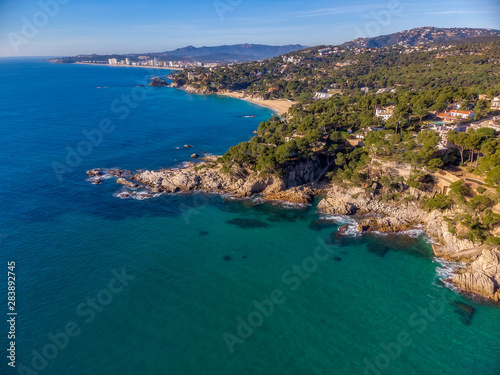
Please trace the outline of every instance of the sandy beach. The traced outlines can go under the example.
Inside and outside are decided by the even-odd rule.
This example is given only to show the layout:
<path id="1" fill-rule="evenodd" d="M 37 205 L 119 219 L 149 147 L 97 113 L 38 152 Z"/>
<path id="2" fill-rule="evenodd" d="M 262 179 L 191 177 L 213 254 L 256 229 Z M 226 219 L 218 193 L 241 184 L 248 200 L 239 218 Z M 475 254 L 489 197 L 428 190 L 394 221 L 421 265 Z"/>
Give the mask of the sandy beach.
<path id="1" fill-rule="evenodd" d="M 245 94 L 240 92 L 234 92 L 222 91 L 218 94 L 244 100 L 269 108 L 270 108 L 276 111 L 276 114 L 280 115 L 285 113 L 296 103 L 291 101 L 283 99 L 268 100 L 264 100 L 251 97 L 245 96 Z"/>

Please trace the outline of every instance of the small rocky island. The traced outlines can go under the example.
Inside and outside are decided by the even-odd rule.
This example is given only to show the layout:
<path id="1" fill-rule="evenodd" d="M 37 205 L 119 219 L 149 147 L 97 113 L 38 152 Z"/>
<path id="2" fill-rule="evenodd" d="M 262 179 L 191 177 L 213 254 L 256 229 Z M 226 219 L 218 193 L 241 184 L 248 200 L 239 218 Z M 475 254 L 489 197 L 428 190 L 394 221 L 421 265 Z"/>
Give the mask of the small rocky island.
<path id="1" fill-rule="evenodd" d="M 150 82 L 149 86 L 162 87 L 167 87 L 171 85 L 163 78 L 159 77 L 158 77 L 153 77 Z"/>
<path id="2" fill-rule="evenodd" d="M 311 203 L 316 195 L 322 197 L 317 207 L 317 211 L 323 214 L 346 215 L 356 218 L 358 232 L 399 233 L 418 228 L 423 228 L 433 241 L 432 245 L 435 256 L 450 261 L 460 262 L 463 266 L 457 268 L 456 274 L 448 281 L 466 293 L 477 295 L 496 302 L 500 302 L 500 251 L 498 247 L 487 245 L 481 246 L 450 232 L 447 217 L 460 214 L 455 208 L 444 211 L 423 209 L 420 201 L 434 196 L 439 193 L 439 186 L 426 192 L 400 182 L 397 188 L 403 199 L 396 204 L 383 198 L 387 193 L 387 188 L 381 183 L 381 179 L 391 173 L 404 174 L 405 168 L 389 168 L 372 163 L 366 170 L 370 182 L 357 186 L 329 183 L 317 183 L 323 172 L 319 162 L 312 160 L 286 164 L 282 176 L 262 175 L 257 172 L 240 167 L 235 167 L 229 171 L 225 170 L 217 157 L 207 157 L 200 163 L 189 163 L 187 167 L 154 171 L 143 171 L 134 174 L 128 171 L 112 170 L 106 172 L 117 177 L 117 183 L 130 188 L 147 188 L 151 194 L 202 191 L 229 194 L 238 197 L 260 196 L 266 200 L 282 201 L 300 204 Z M 99 178 L 104 172 L 100 169 L 94 169 L 86 173 L 94 178 Z M 341 236 L 345 228 L 339 231 Z"/>

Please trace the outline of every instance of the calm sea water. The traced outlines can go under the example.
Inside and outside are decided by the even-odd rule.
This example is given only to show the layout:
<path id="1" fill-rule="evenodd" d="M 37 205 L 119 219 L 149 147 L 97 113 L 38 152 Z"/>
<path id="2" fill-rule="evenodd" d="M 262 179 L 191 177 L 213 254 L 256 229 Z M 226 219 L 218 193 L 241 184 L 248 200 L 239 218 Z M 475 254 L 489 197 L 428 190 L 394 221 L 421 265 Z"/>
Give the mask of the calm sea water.
<path id="1" fill-rule="evenodd" d="M 352 374 L 462 374 L 489 375 L 500 374 L 500 309 L 465 299 L 440 284 L 441 265 L 435 261 L 425 237 L 360 237 L 336 240 L 337 223 L 318 221 L 314 208 L 283 208 L 207 195 L 169 195 L 141 201 L 114 197 L 122 189 L 110 180 L 96 186 L 86 180 L 85 170 L 96 167 L 146 168 L 153 169 L 180 164 L 194 152 L 222 153 L 229 145 L 249 139 L 260 121 L 266 120 L 273 111 L 231 98 L 195 96 L 170 88 L 135 87 L 161 73 L 142 69 L 50 64 L 34 60 L 0 60 L 0 170 L 1 174 L 0 259 L 3 270 L 2 292 L 6 297 L 7 261 L 16 261 L 16 370 L 7 366 L 7 300 L 3 297 L 0 372 L 4 374 Z M 102 122 L 112 129 L 100 138 L 94 134 Z M 96 136 L 90 148 L 85 133 Z M 186 150 L 184 143 L 196 146 Z"/>

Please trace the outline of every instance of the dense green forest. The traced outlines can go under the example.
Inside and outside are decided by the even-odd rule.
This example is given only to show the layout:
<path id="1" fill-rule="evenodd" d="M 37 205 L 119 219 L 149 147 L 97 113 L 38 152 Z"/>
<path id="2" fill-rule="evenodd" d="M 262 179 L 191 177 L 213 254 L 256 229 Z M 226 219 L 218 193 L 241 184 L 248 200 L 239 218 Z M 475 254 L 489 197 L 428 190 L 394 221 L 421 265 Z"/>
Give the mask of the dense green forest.
<path id="1" fill-rule="evenodd" d="M 207 88 L 213 93 L 221 90 L 240 91 L 267 99 L 293 99 L 297 102 L 283 117 L 274 117 L 260 124 L 256 135 L 251 140 L 231 147 L 220 160 L 225 171 L 231 173 L 239 166 L 266 174 L 282 174 L 285 166 L 300 160 L 319 159 L 324 167 L 324 178 L 342 184 L 351 183 L 371 189 L 378 185 L 384 192 L 381 199 L 400 200 L 401 185 L 424 191 L 431 191 L 434 182 L 431 174 L 441 170 L 461 166 L 484 180 L 489 187 L 500 191 L 500 141 L 492 128 L 469 129 L 465 132 L 450 131 L 443 136 L 428 127 L 427 120 L 435 120 L 435 114 L 458 102 L 462 108 L 475 111 L 475 120 L 498 114 L 490 109 L 491 98 L 500 95 L 500 41 L 472 44 L 460 44 L 453 46 L 406 48 L 400 46 L 365 50 L 345 49 L 326 56 L 319 56 L 317 47 L 260 62 L 246 63 L 212 69 L 196 69 L 190 81 L 186 70 L 173 76 L 179 86 L 188 84 L 196 88 Z M 461 228 L 461 235 L 474 241 L 499 243 L 500 239 L 491 235 L 491 230 L 500 220 L 500 216 L 493 213 L 491 209 L 498 199 L 498 194 L 494 195 L 484 187 L 479 187 L 472 192 L 464 182 L 450 185 L 450 195 L 438 194 L 422 202 L 424 208 L 444 210 L 457 205 L 462 207 L 463 215 L 448 219 L 451 233 Z M 405 181 L 382 178 L 374 183 L 366 173 L 366 165 L 394 161 L 409 163 L 413 170 L 412 176 Z M 394 107 L 392 116 L 385 122 L 375 116 L 375 109 L 388 106 Z M 313 95 L 318 89 L 337 89 L 331 99 L 313 100 Z M 379 88 L 392 88 L 382 93 L 376 93 Z M 439 149 L 438 144 L 446 144 L 446 149 Z"/>
<path id="2" fill-rule="evenodd" d="M 319 57 L 320 46 L 259 62 L 247 63 L 221 67 L 212 70 L 201 68 L 195 70 L 199 75 L 190 80 L 186 71 L 176 75 L 177 82 L 190 84 L 196 87 L 205 87 L 213 91 L 224 90 L 238 91 L 243 90 L 252 95 L 257 94 L 266 99 L 273 98 L 283 98 L 306 102 L 310 100 L 315 91 L 332 87 L 342 89 L 347 96 L 365 87 L 373 91 L 379 88 L 392 87 L 401 90 L 416 90 L 442 88 L 448 86 L 472 88 L 477 92 L 488 92 L 500 83 L 498 63 L 500 58 L 500 41 L 487 43 L 463 44 L 450 47 L 426 47 L 406 49 L 398 46 L 376 49 L 346 49 L 336 53 Z"/>

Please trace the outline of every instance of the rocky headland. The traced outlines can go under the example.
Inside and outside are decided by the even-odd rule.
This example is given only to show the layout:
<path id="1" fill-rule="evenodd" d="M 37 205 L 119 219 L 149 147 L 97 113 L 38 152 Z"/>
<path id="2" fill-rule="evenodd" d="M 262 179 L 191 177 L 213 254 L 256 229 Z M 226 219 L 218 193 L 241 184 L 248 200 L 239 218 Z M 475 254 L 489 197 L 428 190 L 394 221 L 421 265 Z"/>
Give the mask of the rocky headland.
<path id="1" fill-rule="evenodd" d="M 448 281 L 461 290 L 496 302 L 500 301 L 500 250 L 492 246 L 476 244 L 449 231 L 449 224 L 444 218 L 462 214 L 459 208 L 452 208 L 443 212 L 438 210 L 426 211 L 420 202 L 437 194 L 439 190 L 422 191 L 408 186 L 402 182 L 398 188 L 399 196 L 397 202 L 387 198 L 387 193 L 382 185 L 377 182 L 382 173 L 390 173 L 386 170 L 367 171 L 372 178 L 372 185 L 362 186 L 345 185 L 341 183 L 322 185 L 317 183 L 323 170 L 320 161 L 314 160 L 291 163 L 285 166 L 280 176 L 263 174 L 240 167 L 234 167 L 229 171 L 225 170 L 216 157 L 206 158 L 200 163 L 188 163 L 186 167 L 153 171 L 142 171 L 135 174 L 125 170 L 111 170 L 106 173 L 117 177 L 116 183 L 132 189 L 139 187 L 147 188 L 151 193 L 169 193 L 202 191 L 229 194 L 240 198 L 258 195 L 269 201 L 283 201 L 298 204 L 311 203 L 315 196 L 322 196 L 316 210 L 322 214 L 351 216 L 356 219 L 359 232 L 398 233 L 418 228 L 424 230 L 432 240 L 432 245 L 435 256 L 462 264 Z M 86 173 L 94 179 L 100 179 L 103 173 L 102 169 L 94 169 Z"/>

